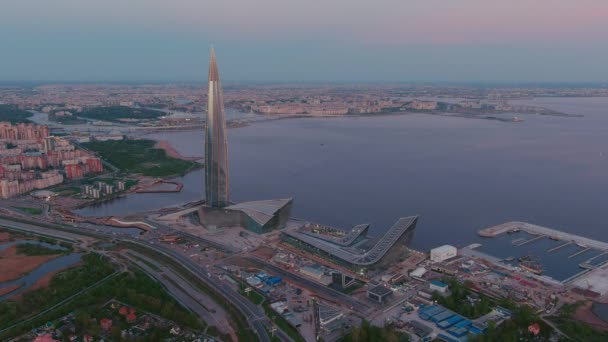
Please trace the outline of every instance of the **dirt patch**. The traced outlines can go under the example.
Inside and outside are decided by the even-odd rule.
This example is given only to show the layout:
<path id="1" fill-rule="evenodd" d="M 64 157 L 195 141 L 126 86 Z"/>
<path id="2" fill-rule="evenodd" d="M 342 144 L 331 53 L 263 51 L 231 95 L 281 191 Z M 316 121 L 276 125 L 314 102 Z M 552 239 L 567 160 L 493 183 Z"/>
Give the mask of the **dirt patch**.
<path id="1" fill-rule="evenodd" d="M 269 260 L 274 256 L 275 252 L 275 250 L 269 247 L 264 246 L 260 247 L 251 253 L 254 255 L 265 260 Z"/>
<path id="2" fill-rule="evenodd" d="M 15 290 L 21 287 L 20 283 L 15 285 L 9 286 L 8 287 L 0 288 L 0 296 L 2 296 Z"/>
<path id="3" fill-rule="evenodd" d="M 20 278 L 21 277 L 35 269 L 46 262 L 59 256 L 60 255 L 51 255 L 31 256 L 21 255 L 17 254 L 16 246 L 12 246 L 0 252 L 0 268 L 3 272 L 0 272 L 0 282 L 3 282 Z"/>
<path id="4" fill-rule="evenodd" d="M 10 233 L 6 232 L 0 232 L 0 242 L 2 242 L 9 241 L 11 236 Z"/>
<path id="5" fill-rule="evenodd" d="M 578 307 L 573 316 L 573 319 L 579 321 L 583 322 L 599 330 L 608 331 L 608 323 L 604 321 L 595 315 L 592 310 L 592 302 L 588 302 Z"/>
<path id="6" fill-rule="evenodd" d="M 191 161 L 195 160 L 198 158 L 190 157 L 186 157 L 180 154 L 169 142 L 165 140 L 161 140 L 156 143 L 154 147 L 157 149 L 163 149 L 167 154 L 169 156 L 173 158 Z"/>

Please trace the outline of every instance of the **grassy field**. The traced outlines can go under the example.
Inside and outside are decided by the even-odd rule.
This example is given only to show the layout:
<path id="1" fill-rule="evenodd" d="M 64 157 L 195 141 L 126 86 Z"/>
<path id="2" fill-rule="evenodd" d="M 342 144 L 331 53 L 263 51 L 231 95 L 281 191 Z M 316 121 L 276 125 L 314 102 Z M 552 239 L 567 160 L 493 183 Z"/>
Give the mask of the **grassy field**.
<path id="1" fill-rule="evenodd" d="M 195 286 L 206 294 L 226 310 L 236 331 L 239 341 L 249 341 L 253 342 L 259 340 L 256 335 L 250 328 L 246 318 L 233 304 L 226 300 L 213 289 L 201 282 L 180 264 L 172 259 L 160 254 L 130 243 L 125 243 L 129 248 L 147 256 L 154 258 L 156 261 L 169 266 L 186 280 Z"/>
<path id="2" fill-rule="evenodd" d="M 0 340 L 7 340 L 11 337 L 17 336 L 49 321 L 55 320 L 72 312 L 78 315 L 85 314 L 93 317 L 108 300 L 115 299 L 145 311 L 158 315 L 175 322 L 195 329 L 202 330 L 204 325 L 197 316 L 189 312 L 178 304 L 160 285 L 146 275 L 138 271 L 119 274 L 100 283 L 98 282 L 114 272 L 114 267 L 107 259 L 96 254 L 88 254 L 83 257 L 84 265 L 58 273 L 51 281 L 48 287 L 27 292 L 18 300 L 9 299 L 0 303 L 0 329 L 18 323 L 15 327 L 0 334 Z M 79 295 L 72 300 L 43 315 L 30 320 L 28 318 L 91 285 L 96 283 L 100 285 Z"/>
<path id="3" fill-rule="evenodd" d="M 24 207 L 13 207 L 13 208 L 21 211 L 27 214 L 34 215 L 38 215 L 42 214 L 42 209 L 38 208 Z"/>
<path id="4" fill-rule="evenodd" d="M 409 341 L 409 336 L 406 334 L 395 330 L 394 326 L 387 326 L 382 328 L 371 325 L 367 320 L 363 320 L 361 326 L 353 327 L 350 333 L 345 336 L 340 338 L 337 342 L 405 342 Z"/>
<path id="5" fill-rule="evenodd" d="M 239 282 L 239 291 L 242 295 L 246 297 L 252 302 L 257 305 L 259 305 L 264 301 L 264 297 L 255 290 L 253 289 L 248 293 L 245 292 L 245 288 L 248 286 L 241 282 Z"/>
<path id="6" fill-rule="evenodd" d="M 10 122 L 14 124 L 21 123 L 32 123 L 27 119 L 32 116 L 34 115 L 27 111 L 22 110 L 17 107 L 18 106 L 5 104 L 0 104 L 0 121 L 6 121 Z"/>
<path id="7" fill-rule="evenodd" d="M 263 305 L 262 305 L 267 316 L 270 317 L 273 322 L 284 332 L 291 337 L 294 341 L 299 342 L 305 342 L 304 338 L 300 334 L 297 329 L 293 326 L 284 318 L 270 307 L 270 303 L 264 301 Z"/>
<path id="8" fill-rule="evenodd" d="M 558 328 L 572 340 L 577 341 L 608 341 L 608 332 L 595 329 L 591 326 L 582 322 L 573 319 L 574 314 L 578 307 L 584 303 L 578 302 L 579 303 L 564 305 L 560 310 L 559 315 L 548 318 L 556 324 Z"/>
<path id="9" fill-rule="evenodd" d="M 109 107 L 100 107 L 87 109 L 77 115 L 81 117 L 98 120 L 115 121 L 120 121 L 120 119 L 155 119 L 166 114 L 164 112 L 140 108 L 134 108 L 123 106 L 111 106 Z"/>
<path id="10" fill-rule="evenodd" d="M 82 145 L 95 152 L 110 163 L 114 165 L 124 172 L 128 173 L 141 174 L 146 176 L 165 177 L 175 175 L 182 175 L 200 165 L 195 162 L 178 159 L 168 156 L 164 150 L 154 148 L 156 142 L 152 140 L 124 140 L 120 141 L 91 142 Z"/>
<path id="11" fill-rule="evenodd" d="M 77 194 L 79 194 L 81 191 L 80 187 L 76 186 L 64 186 L 54 190 L 58 195 L 64 197 L 68 197 Z"/>
<path id="12" fill-rule="evenodd" d="M 17 245 L 16 249 L 18 254 L 30 256 L 50 255 L 61 254 L 66 252 L 65 250 L 48 248 L 44 246 L 35 244 L 25 243 Z"/>

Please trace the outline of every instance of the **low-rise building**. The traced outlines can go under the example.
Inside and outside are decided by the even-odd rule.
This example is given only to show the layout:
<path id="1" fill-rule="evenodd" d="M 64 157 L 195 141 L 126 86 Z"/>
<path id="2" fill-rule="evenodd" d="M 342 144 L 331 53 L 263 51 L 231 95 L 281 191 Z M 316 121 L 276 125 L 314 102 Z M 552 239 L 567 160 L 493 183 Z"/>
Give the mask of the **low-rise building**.
<path id="1" fill-rule="evenodd" d="M 432 291 L 436 291 L 442 293 L 446 293 L 448 290 L 448 285 L 440 281 L 436 280 L 432 280 L 429 284 L 429 289 Z"/>
<path id="2" fill-rule="evenodd" d="M 431 261 L 436 262 L 441 262 L 457 256 L 457 248 L 453 246 L 449 245 L 444 245 L 439 247 L 431 249 L 430 253 L 430 257 Z"/>
<path id="3" fill-rule="evenodd" d="M 367 291 L 367 298 L 371 300 L 380 304 L 383 304 L 387 299 L 389 297 L 393 294 L 392 290 L 382 285 L 371 286 L 370 284 L 370 288 Z"/>

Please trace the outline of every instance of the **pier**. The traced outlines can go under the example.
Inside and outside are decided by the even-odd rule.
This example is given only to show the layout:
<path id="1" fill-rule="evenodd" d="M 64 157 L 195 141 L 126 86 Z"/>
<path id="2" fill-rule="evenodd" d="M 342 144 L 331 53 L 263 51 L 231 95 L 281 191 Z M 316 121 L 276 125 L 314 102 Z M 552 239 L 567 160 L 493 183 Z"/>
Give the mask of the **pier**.
<path id="1" fill-rule="evenodd" d="M 546 251 L 549 253 L 556 251 L 562 248 L 570 245 L 574 243 L 571 241 L 569 241 L 561 245 L 559 245 L 555 247 L 551 248 L 548 250 Z"/>
<path id="2" fill-rule="evenodd" d="M 523 242 L 514 243 L 514 245 L 518 246 L 522 246 L 539 240 L 544 238 L 546 236 L 540 235 L 534 237 L 533 238 L 522 241 Z"/>
<path id="3" fill-rule="evenodd" d="M 513 221 L 488 228 L 480 230 L 478 234 L 483 237 L 494 237 L 507 232 L 522 230 L 534 235 L 541 235 L 564 241 L 571 241 L 585 248 L 590 247 L 604 251 L 608 251 L 608 243 L 579 236 L 544 227 L 522 222 Z"/>
<path id="4" fill-rule="evenodd" d="M 608 261 L 608 260 L 604 260 L 604 261 L 597 264 L 592 264 L 593 260 L 598 259 L 596 258 L 605 257 L 607 254 L 608 256 L 608 252 L 604 251 L 604 253 L 602 253 L 580 264 L 579 266 L 583 268 L 590 269 L 594 269 L 600 267 Z"/>
<path id="5" fill-rule="evenodd" d="M 589 251 L 591 250 L 593 250 L 589 247 L 576 252 L 568 257 L 568 258 L 572 258 Z"/>

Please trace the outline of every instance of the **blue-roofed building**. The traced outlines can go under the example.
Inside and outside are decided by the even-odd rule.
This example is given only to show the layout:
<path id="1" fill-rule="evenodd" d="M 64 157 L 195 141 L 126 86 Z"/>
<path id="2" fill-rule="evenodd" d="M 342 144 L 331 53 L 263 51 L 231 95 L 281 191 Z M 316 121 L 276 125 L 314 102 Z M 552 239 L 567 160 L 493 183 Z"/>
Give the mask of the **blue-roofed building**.
<path id="1" fill-rule="evenodd" d="M 464 319 L 463 317 L 459 315 L 456 315 L 446 320 L 450 325 L 451 326 L 463 320 Z"/>
<path id="2" fill-rule="evenodd" d="M 438 327 L 445 330 L 446 329 L 463 320 L 463 317 L 458 315 L 455 315 L 451 317 L 438 323 L 437 324 Z"/>
<path id="3" fill-rule="evenodd" d="M 431 317 L 431 321 L 435 323 L 437 323 L 447 319 L 455 315 L 455 313 L 449 310 L 447 310 Z"/>
<path id="4" fill-rule="evenodd" d="M 428 311 L 436 308 L 440 306 L 436 305 L 429 305 L 421 304 L 419 308 L 419 311 L 422 312 L 426 312 Z"/>
<path id="5" fill-rule="evenodd" d="M 473 323 L 469 320 L 465 319 L 455 324 L 455 327 L 460 328 L 468 328 Z"/>
<path id="6" fill-rule="evenodd" d="M 438 338 L 444 341 L 451 342 L 461 342 L 460 340 L 449 336 L 449 335 L 441 333 L 442 334 L 438 334 L 437 337 Z"/>
<path id="7" fill-rule="evenodd" d="M 282 278 L 278 276 L 273 276 L 275 277 L 271 277 L 267 279 L 266 280 L 266 284 L 271 286 L 275 286 L 281 283 L 282 282 Z"/>
<path id="8" fill-rule="evenodd" d="M 469 329 L 470 332 L 474 334 L 484 334 L 487 329 L 487 328 L 477 324 L 472 324 L 470 328 Z"/>
<path id="9" fill-rule="evenodd" d="M 446 310 L 447 309 L 441 306 L 435 306 L 437 305 L 429 307 L 428 308 L 427 310 L 424 310 L 424 313 L 429 314 L 427 315 L 433 316 Z"/>
<path id="10" fill-rule="evenodd" d="M 455 326 L 447 330 L 448 333 L 458 338 L 460 338 L 468 334 L 468 329 L 460 327 L 460 328 Z"/>
<path id="11" fill-rule="evenodd" d="M 264 272 L 261 272 L 255 275 L 255 278 L 256 276 L 259 280 L 264 281 L 270 276 Z"/>
<path id="12" fill-rule="evenodd" d="M 426 310 L 423 310 L 419 312 L 419 317 L 425 320 L 430 320 L 433 316 L 438 314 L 447 310 L 447 309 L 441 306 L 433 305 L 434 306 L 427 307 Z"/>
<path id="13" fill-rule="evenodd" d="M 443 293 L 447 292 L 448 288 L 448 285 L 440 281 L 436 280 L 432 280 L 429 285 L 429 289 L 432 291 L 436 291 L 442 293 Z"/>
<path id="14" fill-rule="evenodd" d="M 451 327 L 453 324 L 448 321 L 450 320 L 445 320 L 440 322 L 439 322 L 436 324 L 438 328 L 445 330 Z"/>

